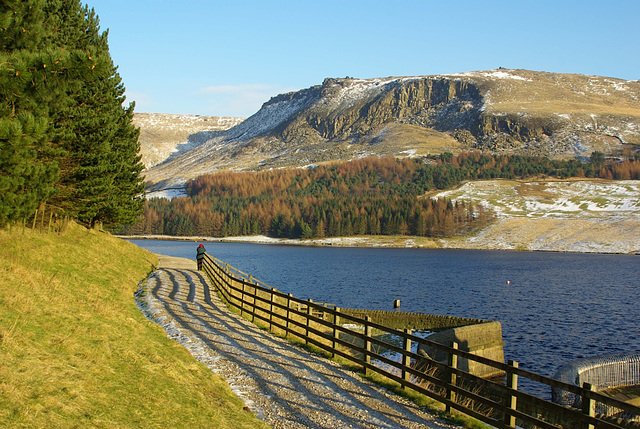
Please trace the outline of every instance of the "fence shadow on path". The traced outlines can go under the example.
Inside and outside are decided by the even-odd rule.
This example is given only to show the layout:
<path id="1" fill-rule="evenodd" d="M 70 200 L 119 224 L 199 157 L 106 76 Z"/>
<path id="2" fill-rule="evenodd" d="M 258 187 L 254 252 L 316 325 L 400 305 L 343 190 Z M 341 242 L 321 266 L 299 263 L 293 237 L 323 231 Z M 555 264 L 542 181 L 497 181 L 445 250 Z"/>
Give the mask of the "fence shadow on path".
<path id="1" fill-rule="evenodd" d="M 237 314 L 230 312 L 208 285 L 202 273 L 195 270 L 195 263 L 180 262 L 173 258 L 161 259 L 161 267 L 147 282 L 147 305 L 152 308 L 156 321 L 162 320 L 162 324 L 171 326 L 182 338 L 182 342 L 196 358 L 206 363 L 229 382 L 232 388 L 257 415 L 275 428 L 335 427 L 418 428 L 450 427 L 450 423 L 444 423 L 405 399 L 389 393 L 371 383 L 365 381 L 357 374 L 262 330 Z"/>

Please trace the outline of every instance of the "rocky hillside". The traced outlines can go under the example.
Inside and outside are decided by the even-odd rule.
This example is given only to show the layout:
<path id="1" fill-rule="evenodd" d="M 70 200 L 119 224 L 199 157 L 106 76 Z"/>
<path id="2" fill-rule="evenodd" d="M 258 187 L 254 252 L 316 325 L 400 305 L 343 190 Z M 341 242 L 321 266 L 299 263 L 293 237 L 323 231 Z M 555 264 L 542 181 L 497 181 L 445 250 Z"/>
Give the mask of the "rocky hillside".
<path id="1" fill-rule="evenodd" d="M 140 138 L 142 161 L 146 168 L 152 167 L 164 161 L 170 157 L 184 152 L 208 140 L 211 136 L 211 132 L 225 130 L 242 122 L 244 118 L 189 115 L 161 114 L 156 113 L 134 113 L 134 124 L 140 128 Z"/>
<path id="2" fill-rule="evenodd" d="M 255 169 L 302 165 L 374 155 L 391 154 L 402 156 L 474 149 L 544 155 L 561 158 L 589 156 L 594 149 L 611 155 L 640 148 L 640 82 L 603 77 L 500 69 L 490 71 L 431 76 L 373 79 L 326 79 L 323 84 L 296 92 L 279 95 L 266 102 L 256 114 L 229 130 L 208 134 L 209 139 L 147 171 L 147 179 L 152 189 L 174 186 L 203 173 L 219 169 Z"/>

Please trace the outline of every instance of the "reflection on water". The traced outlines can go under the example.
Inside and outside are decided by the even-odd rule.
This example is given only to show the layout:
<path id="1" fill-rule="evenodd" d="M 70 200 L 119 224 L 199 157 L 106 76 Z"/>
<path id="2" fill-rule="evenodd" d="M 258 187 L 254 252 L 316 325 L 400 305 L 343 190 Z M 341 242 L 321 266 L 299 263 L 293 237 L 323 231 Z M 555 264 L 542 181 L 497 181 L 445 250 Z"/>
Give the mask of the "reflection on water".
<path id="1" fill-rule="evenodd" d="M 209 254 L 284 292 L 304 299 L 332 303 L 342 307 L 393 310 L 393 299 L 401 300 L 401 311 L 441 314 L 501 321 L 505 343 L 505 357 L 520 362 L 520 367 L 551 376 L 563 364 L 578 358 L 620 351 L 640 351 L 639 337 L 640 303 L 638 298 L 640 256 L 527 252 L 414 249 L 331 248 L 231 243 L 204 243 Z M 197 243 L 189 242 L 152 240 L 129 240 L 156 253 L 194 259 Z"/>

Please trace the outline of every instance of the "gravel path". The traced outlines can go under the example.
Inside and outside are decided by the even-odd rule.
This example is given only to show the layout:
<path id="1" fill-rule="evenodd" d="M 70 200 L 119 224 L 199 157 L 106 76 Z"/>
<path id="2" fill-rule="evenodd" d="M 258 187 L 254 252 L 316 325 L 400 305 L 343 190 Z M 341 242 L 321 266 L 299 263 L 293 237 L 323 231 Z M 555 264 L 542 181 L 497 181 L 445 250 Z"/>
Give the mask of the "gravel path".
<path id="1" fill-rule="evenodd" d="M 440 420 L 406 400 L 362 379 L 355 373 L 264 331 L 227 309 L 214 292 L 210 290 L 202 273 L 195 270 L 195 262 L 185 259 L 160 256 L 160 269 L 142 283 L 137 296 L 139 306 L 149 318 L 162 325 L 169 336 L 184 345 L 194 357 L 225 378 L 233 390 L 257 416 L 275 428 L 438 428 L 453 427 L 450 423 Z"/>

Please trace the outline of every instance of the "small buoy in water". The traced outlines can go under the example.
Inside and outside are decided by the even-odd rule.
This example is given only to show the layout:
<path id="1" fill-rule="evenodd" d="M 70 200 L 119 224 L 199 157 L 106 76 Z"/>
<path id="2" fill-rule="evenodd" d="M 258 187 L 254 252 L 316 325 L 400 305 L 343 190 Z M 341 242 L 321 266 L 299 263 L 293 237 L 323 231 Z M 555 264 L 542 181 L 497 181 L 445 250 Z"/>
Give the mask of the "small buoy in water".
<path id="1" fill-rule="evenodd" d="M 506 282 L 507 285 L 510 285 L 511 283 L 508 279 Z"/>
<path id="2" fill-rule="evenodd" d="M 395 299 L 393 303 L 395 309 L 399 308 L 400 306 L 400 301 L 399 299 Z"/>

